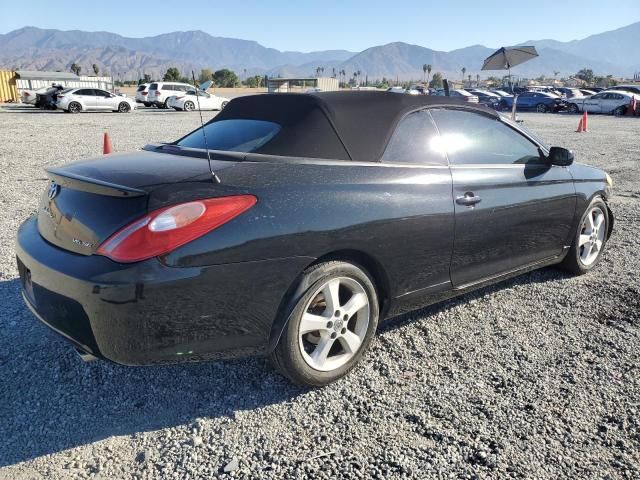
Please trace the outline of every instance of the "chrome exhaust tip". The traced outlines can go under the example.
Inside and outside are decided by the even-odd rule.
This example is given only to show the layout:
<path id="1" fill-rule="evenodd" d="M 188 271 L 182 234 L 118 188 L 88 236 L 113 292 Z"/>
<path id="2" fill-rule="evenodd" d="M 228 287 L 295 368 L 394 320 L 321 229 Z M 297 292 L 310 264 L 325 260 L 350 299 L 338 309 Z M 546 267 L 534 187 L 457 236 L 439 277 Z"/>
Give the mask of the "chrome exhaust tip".
<path id="1" fill-rule="evenodd" d="M 78 348 L 74 348 L 77 354 L 78 354 L 82 361 L 87 362 L 91 362 L 97 360 L 97 357 L 94 356 Z"/>

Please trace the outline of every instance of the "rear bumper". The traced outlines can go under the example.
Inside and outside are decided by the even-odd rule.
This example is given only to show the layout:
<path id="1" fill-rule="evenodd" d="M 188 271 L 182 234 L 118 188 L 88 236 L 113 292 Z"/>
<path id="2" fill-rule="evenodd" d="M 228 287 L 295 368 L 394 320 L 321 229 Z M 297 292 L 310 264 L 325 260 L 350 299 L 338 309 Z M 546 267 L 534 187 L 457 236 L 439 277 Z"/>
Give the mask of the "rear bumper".
<path id="1" fill-rule="evenodd" d="M 100 256 L 84 256 L 65 251 L 46 242 L 38 232 L 35 218 L 31 218 L 22 224 L 18 232 L 16 251 L 25 301 L 41 321 L 86 353 L 126 365 L 140 365 L 235 357 L 265 353 L 272 325 L 285 292 L 298 274 L 310 262 L 307 257 L 299 257 L 189 268 L 167 267 L 155 258 L 134 264 L 119 264 Z"/>

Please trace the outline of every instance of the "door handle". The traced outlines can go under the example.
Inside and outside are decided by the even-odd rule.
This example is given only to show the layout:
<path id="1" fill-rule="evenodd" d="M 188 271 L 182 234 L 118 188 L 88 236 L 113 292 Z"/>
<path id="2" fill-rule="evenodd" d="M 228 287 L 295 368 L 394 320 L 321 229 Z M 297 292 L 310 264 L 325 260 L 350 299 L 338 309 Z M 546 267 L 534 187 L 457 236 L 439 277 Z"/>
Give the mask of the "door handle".
<path id="1" fill-rule="evenodd" d="M 456 199 L 456 203 L 460 205 L 470 206 L 474 206 L 475 205 L 481 201 L 481 197 L 474 195 L 473 192 L 467 192 L 462 196 L 458 196 Z"/>

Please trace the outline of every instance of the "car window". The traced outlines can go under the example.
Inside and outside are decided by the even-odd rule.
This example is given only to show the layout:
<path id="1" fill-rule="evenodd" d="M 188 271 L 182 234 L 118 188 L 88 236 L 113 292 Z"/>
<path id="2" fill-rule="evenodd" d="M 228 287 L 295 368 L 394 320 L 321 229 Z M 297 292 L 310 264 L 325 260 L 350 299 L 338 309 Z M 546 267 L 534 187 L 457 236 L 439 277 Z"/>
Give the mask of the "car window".
<path id="1" fill-rule="evenodd" d="M 81 95 L 92 96 L 93 94 L 93 90 L 91 89 L 80 89 L 75 92 L 75 95 Z"/>
<path id="2" fill-rule="evenodd" d="M 157 83 L 153 83 L 149 86 L 149 90 L 156 90 L 158 89 L 158 85 Z"/>
<path id="3" fill-rule="evenodd" d="M 538 146 L 521 134 L 496 118 L 478 113 L 461 110 L 445 109 L 430 110 L 440 133 L 438 148 L 448 154 L 449 162 L 454 165 L 483 164 L 530 164 L 543 162 L 539 152 Z"/>
<path id="4" fill-rule="evenodd" d="M 410 114 L 399 122 L 390 140 L 382 157 L 382 162 L 396 162 L 423 165 L 447 165 L 446 155 L 440 150 L 436 149 L 438 132 L 428 111 L 424 110 Z"/>
<path id="5" fill-rule="evenodd" d="M 145 85 L 140 85 L 137 89 L 136 91 L 139 92 L 144 91 L 145 87 Z"/>
<path id="6" fill-rule="evenodd" d="M 107 92 L 103 90 L 95 89 L 94 91 L 96 96 L 107 97 L 111 95 Z"/>
<path id="7" fill-rule="evenodd" d="M 208 148 L 214 150 L 233 151 L 249 153 L 253 152 L 264 145 L 277 135 L 281 128 L 277 123 L 267 121 L 247 119 L 228 119 L 212 122 L 204 126 Z M 206 149 L 202 129 L 198 129 L 177 142 L 177 145 L 192 148 Z"/>

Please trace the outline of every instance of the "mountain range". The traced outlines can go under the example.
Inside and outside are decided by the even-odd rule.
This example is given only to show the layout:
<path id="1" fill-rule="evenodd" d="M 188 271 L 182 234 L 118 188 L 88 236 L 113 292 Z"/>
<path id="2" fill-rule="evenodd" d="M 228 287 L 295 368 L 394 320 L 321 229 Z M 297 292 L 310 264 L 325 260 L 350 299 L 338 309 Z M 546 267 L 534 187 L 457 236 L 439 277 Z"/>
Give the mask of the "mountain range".
<path id="1" fill-rule="evenodd" d="M 68 71 L 72 62 L 81 65 L 83 73 L 91 72 L 91 64 L 97 64 L 101 71 L 125 79 L 138 79 L 144 72 L 158 79 L 169 67 L 176 66 L 185 73 L 203 68 L 231 68 L 242 77 L 256 74 L 274 76 L 315 76 L 317 67 L 324 68 L 323 75 L 329 76 L 344 69 L 349 77 L 355 70 L 370 79 L 381 78 L 417 79 L 422 77 L 422 64 L 432 64 L 432 73 L 439 72 L 451 78 L 460 78 L 462 66 L 473 76 L 501 75 L 503 72 L 480 72 L 483 60 L 497 48 L 475 45 L 446 52 L 400 42 L 371 47 L 361 52 L 352 52 L 345 50 L 331 50 L 310 52 L 282 51 L 265 47 L 254 41 L 213 36 L 201 31 L 174 32 L 151 37 L 131 38 L 108 32 L 66 31 L 25 27 L 0 36 L 0 68 Z M 530 77 L 542 75 L 553 76 L 556 71 L 561 76 L 571 75 L 583 68 L 590 68 L 598 75 L 630 76 L 640 70 L 640 50 L 633 46 L 640 44 L 640 21 L 619 29 L 590 36 L 581 40 L 563 42 L 549 39 L 528 41 L 520 44 L 537 46 L 540 57 L 514 68 L 514 74 Z"/>

